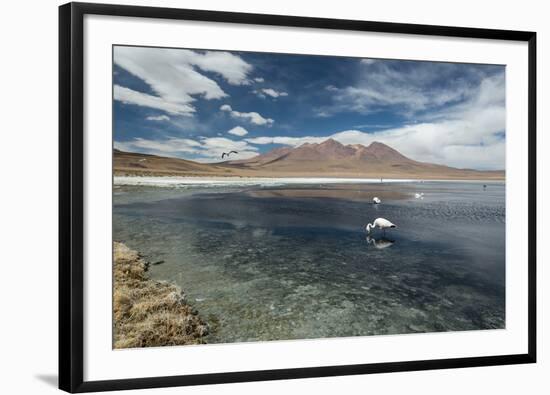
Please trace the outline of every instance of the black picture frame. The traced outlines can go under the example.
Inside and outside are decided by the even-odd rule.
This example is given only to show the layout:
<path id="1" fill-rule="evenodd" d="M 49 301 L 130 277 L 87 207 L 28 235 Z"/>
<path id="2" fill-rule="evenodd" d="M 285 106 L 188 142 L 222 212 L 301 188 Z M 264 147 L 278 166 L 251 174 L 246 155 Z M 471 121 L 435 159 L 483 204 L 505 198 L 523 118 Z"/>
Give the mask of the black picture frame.
<path id="1" fill-rule="evenodd" d="M 345 375 L 516 364 L 536 362 L 536 32 L 485 29 L 347 20 L 181 9 L 85 3 L 69 3 L 59 7 L 59 388 L 69 392 L 85 392 L 254 381 L 304 378 Z M 83 157 L 84 147 L 83 124 L 83 50 L 84 42 L 83 21 L 86 14 L 196 21 L 330 29 L 484 39 L 528 42 L 528 233 L 528 353 L 522 354 L 380 363 L 270 370 L 139 378 L 99 381 L 83 381 L 83 320 L 84 314 L 83 295 L 84 275 L 83 271 L 84 195 L 84 178 Z"/>

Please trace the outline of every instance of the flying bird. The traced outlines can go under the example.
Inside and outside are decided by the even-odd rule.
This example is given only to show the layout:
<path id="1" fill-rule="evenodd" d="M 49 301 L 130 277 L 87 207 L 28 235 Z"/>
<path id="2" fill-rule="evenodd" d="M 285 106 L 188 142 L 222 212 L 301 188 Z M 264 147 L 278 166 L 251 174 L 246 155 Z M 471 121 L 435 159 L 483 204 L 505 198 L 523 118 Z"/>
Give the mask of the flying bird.
<path id="1" fill-rule="evenodd" d="M 222 159 L 226 156 L 228 156 L 228 158 L 230 154 L 235 153 L 233 154 L 238 154 L 238 152 L 236 151 L 232 151 L 234 150 L 227 152 L 229 153 L 223 152 L 221 157 Z"/>
<path id="2" fill-rule="evenodd" d="M 372 224 L 367 224 L 366 229 L 367 233 L 369 234 L 371 233 L 371 229 L 373 229 L 377 228 L 384 231 L 384 235 L 385 234 L 385 230 L 389 228 L 396 228 L 396 225 L 384 218 L 376 218 Z"/>
<path id="3" fill-rule="evenodd" d="M 378 197 L 374 197 L 373 199 L 373 203 L 376 204 L 380 204 L 381 202 L 381 201 Z"/>
<path id="4" fill-rule="evenodd" d="M 424 193 L 415 193 L 415 198 L 419 199 L 417 198 L 419 198 L 423 199 L 424 195 Z"/>

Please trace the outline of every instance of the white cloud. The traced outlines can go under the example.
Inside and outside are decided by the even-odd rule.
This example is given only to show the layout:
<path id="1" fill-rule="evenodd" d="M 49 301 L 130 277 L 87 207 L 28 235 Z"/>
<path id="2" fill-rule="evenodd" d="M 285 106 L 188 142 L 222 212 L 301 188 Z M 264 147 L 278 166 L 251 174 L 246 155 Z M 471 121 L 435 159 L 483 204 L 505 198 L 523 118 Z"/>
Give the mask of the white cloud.
<path id="1" fill-rule="evenodd" d="M 169 121 L 170 119 L 171 118 L 166 115 L 161 115 L 157 116 L 150 116 L 146 117 L 146 120 L 153 121 Z"/>
<path id="2" fill-rule="evenodd" d="M 255 79 L 254 77 L 254 81 L 258 83 L 263 83 L 265 81 L 264 78 L 260 77 L 256 77 Z"/>
<path id="3" fill-rule="evenodd" d="M 114 99 L 121 102 L 141 106 L 158 109 L 174 115 L 190 116 L 195 110 L 193 107 L 187 104 L 167 101 L 159 97 L 150 95 L 117 85 L 114 85 Z"/>
<path id="4" fill-rule="evenodd" d="M 227 104 L 225 104 L 220 107 L 220 111 L 229 112 L 232 117 L 239 119 L 244 119 L 256 125 L 266 125 L 271 126 L 274 122 L 274 120 L 270 118 L 265 118 L 256 112 L 250 112 L 246 113 L 233 110 L 231 106 Z"/>
<path id="5" fill-rule="evenodd" d="M 216 73 L 220 75 L 231 85 L 249 85 L 250 82 L 247 76 L 252 71 L 253 66 L 247 63 L 238 56 L 228 52 L 216 51 L 207 51 L 203 53 L 199 53 L 191 51 L 184 50 L 190 64 L 197 66 L 202 70 Z"/>
<path id="6" fill-rule="evenodd" d="M 470 118 L 462 120 L 448 120 L 431 123 L 421 123 L 373 133 L 366 133 L 355 130 L 342 131 L 329 136 L 344 144 L 360 144 L 367 145 L 375 141 L 384 143 L 396 149 L 408 157 L 419 161 L 442 164 L 462 168 L 503 169 L 505 152 L 504 147 L 504 142 L 497 134 L 503 130 L 499 127 L 491 127 L 490 123 L 482 122 L 476 125 Z"/>
<path id="7" fill-rule="evenodd" d="M 231 160 L 246 159 L 258 155 L 258 151 L 257 147 L 251 146 L 245 141 L 236 141 L 222 137 L 213 137 L 201 140 L 204 151 L 202 153 L 204 158 L 203 161 L 219 161 L 223 152 L 228 152 L 232 150 L 238 152 L 235 154 L 231 154 Z"/>
<path id="8" fill-rule="evenodd" d="M 152 140 L 138 137 L 126 142 L 115 142 L 115 148 L 119 149 L 123 151 L 134 152 L 148 153 L 162 155 L 185 153 L 195 153 L 200 148 L 201 144 L 195 140 L 180 138 L 168 138 L 161 140 Z"/>
<path id="9" fill-rule="evenodd" d="M 277 91 L 271 88 L 262 88 L 262 89 L 258 91 L 254 91 L 261 97 L 267 95 L 273 98 L 283 97 L 288 96 L 288 93 L 283 91 Z"/>
<path id="10" fill-rule="evenodd" d="M 166 107 L 185 106 L 191 110 L 186 111 L 187 115 L 194 112 L 194 107 L 191 103 L 199 97 L 209 100 L 228 97 L 216 81 L 198 72 L 197 69 L 218 74 L 230 84 L 235 85 L 245 85 L 249 83 L 247 76 L 252 70 L 252 66 L 237 56 L 227 52 L 201 52 L 179 49 L 116 46 L 114 52 L 114 63 L 147 83 L 157 96 L 147 95 L 156 99 L 156 103 L 165 102 L 164 106 L 158 104 L 152 108 L 162 109 Z M 139 104 L 128 100 L 126 103 Z M 181 111 L 171 113 L 181 115 Z"/>
<path id="11" fill-rule="evenodd" d="M 244 128 L 240 126 L 237 126 L 228 131 L 227 133 L 238 136 L 244 136 L 248 134 L 248 131 Z"/>

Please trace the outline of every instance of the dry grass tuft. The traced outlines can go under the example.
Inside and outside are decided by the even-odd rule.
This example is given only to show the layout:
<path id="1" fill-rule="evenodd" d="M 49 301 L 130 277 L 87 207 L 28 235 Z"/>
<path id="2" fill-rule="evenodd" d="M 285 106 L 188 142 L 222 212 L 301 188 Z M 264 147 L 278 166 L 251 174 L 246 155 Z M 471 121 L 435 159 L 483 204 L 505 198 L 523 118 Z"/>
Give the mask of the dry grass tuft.
<path id="1" fill-rule="evenodd" d="M 196 310 L 185 303 L 183 294 L 177 286 L 168 283 L 152 280 L 146 275 L 147 265 L 137 252 L 118 242 L 114 242 L 114 293 L 113 297 L 114 329 L 114 348 L 128 348 L 193 344 L 205 343 L 204 338 L 208 333 L 208 327 L 198 315 Z"/>

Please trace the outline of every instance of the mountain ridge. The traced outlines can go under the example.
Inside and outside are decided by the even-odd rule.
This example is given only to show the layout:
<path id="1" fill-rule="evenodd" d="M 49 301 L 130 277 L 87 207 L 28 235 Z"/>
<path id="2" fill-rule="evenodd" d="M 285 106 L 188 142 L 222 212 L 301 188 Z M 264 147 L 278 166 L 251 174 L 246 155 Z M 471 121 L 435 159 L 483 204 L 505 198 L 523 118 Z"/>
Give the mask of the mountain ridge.
<path id="1" fill-rule="evenodd" d="M 295 147 L 280 147 L 248 159 L 235 160 L 213 163 L 202 163 L 184 159 L 164 157 L 156 155 L 114 151 L 114 164 L 115 174 L 141 175 L 231 176 L 254 177 L 337 177 L 370 178 L 473 179 L 504 179 L 505 173 L 499 170 L 489 171 L 453 168 L 448 166 L 417 161 L 402 154 L 395 149 L 383 143 L 375 141 L 367 146 L 360 144 L 351 144 L 345 145 L 330 138 L 318 143 L 304 143 Z"/>
<path id="2" fill-rule="evenodd" d="M 345 145 L 331 138 L 319 143 L 305 143 L 294 148 L 289 147 L 277 148 L 268 152 L 246 160 L 234 161 L 228 161 L 229 164 L 240 163 L 240 164 L 253 163 L 255 164 L 260 163 L 266 164 L 268 157 L 272 161 L 275 159 L 283 159 L 283 157 L 301 161 L 322 160 L 368 160 L 373 158 L 379 161 L 401 163 L 405 162 L 416 163 L 421 163 L 408 158 L 391 147 L 387 145 L 376 141 L 367 146 L 359 144 Z"/>

